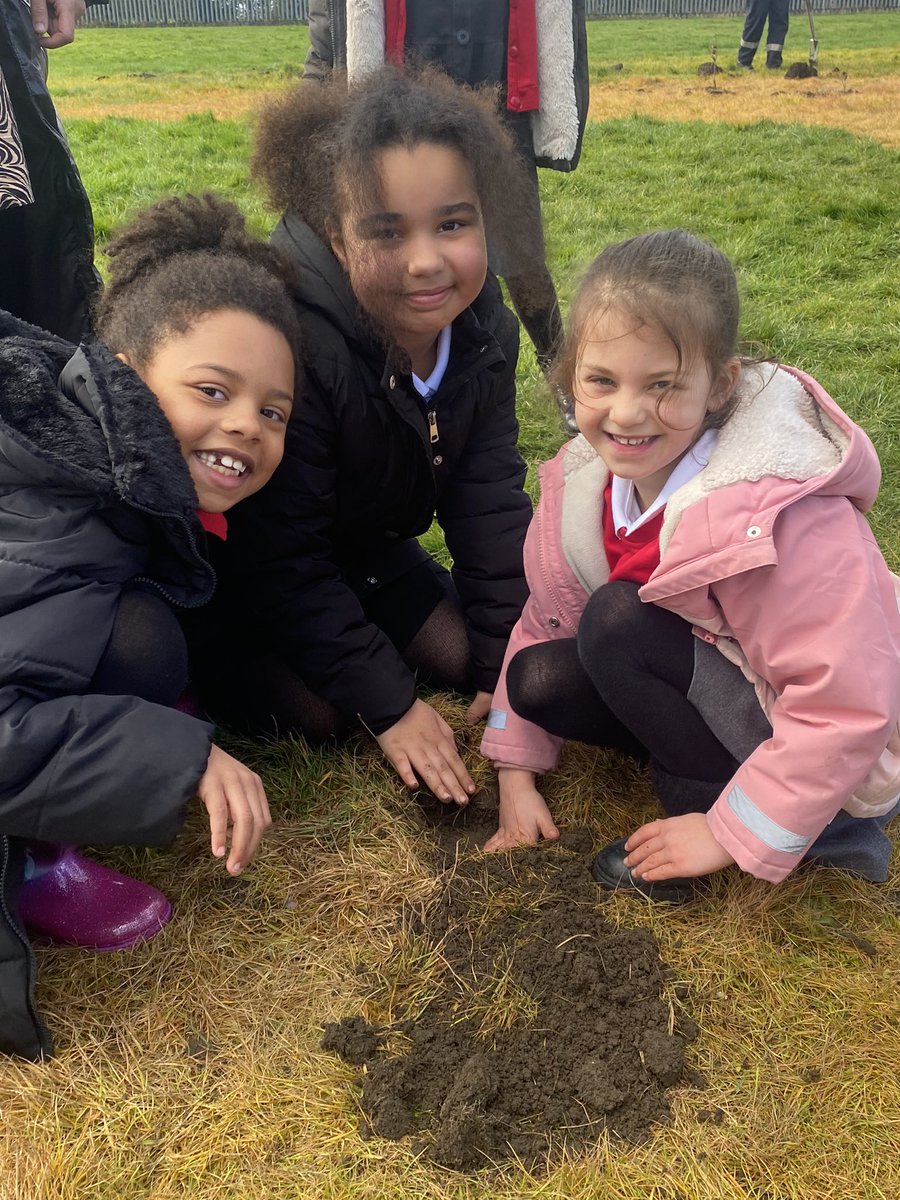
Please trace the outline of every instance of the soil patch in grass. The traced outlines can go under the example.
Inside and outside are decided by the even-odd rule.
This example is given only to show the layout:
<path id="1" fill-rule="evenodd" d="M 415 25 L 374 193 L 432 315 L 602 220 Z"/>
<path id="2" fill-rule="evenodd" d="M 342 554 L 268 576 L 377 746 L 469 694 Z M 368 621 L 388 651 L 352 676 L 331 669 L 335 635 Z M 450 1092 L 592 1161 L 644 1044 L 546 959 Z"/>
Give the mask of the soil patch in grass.
<path id="1" fill-rule="evenodd" d="M 416 1017 L 390 1027 L 375 1027 L 356 1016 L 325 1027 L 324 1047 L 365 1068 L 359 1078 L 364 1135 L 396 1139 L 413 1135 L 418 1150 L 444 1166 L 468 1172 L 515 1157 L 532 1169 L 545 1165 L 557 1149 L 586 1149 L 606 1130 L 633 1144 L 645 1140 L 652 1125 L 669 1119 L 668 1090 L 682 1081 L 702 1082 L 684 1063 L 684 1045 L 696 1036 L 697 1026 L 662 990 L 672 971 L 660 960 L 657 942 L 648 929 L 615 930 L 602 916 L 603 897 L 589 875 L 591 840 L 586 830 L 569 831 L 559 842 L 486 857 L 472 850 L 497 827 L 496 800 L 483 795 L 464 812 L 449 812 L 435 803 L 423 805 L 423 819 L 432 826 L 443 874 L 441 890 L 427 908 L 401 914 L 409 935 L 438 948 L 443 964 L 436 995 Z"/>

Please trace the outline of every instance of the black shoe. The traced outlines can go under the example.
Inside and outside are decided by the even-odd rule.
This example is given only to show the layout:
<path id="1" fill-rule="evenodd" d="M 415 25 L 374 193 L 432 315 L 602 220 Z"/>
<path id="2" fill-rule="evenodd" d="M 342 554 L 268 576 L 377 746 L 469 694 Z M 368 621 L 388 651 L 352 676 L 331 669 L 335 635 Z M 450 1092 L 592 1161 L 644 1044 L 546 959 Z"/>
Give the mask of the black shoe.
<path id="1" fill-rule="evenodd" d="M 591 868 L 592 875 L 596 882 L 608 890 L 626 890 L 638 893 L 654 901 L 680 904 L 688 902 L 695 897 L 694 880 L 689 878 L 675 878 L 658 882 L 649 882 L 635 878 L 624 863 L 626 836 L 609 843 L 594 859 Z"/>

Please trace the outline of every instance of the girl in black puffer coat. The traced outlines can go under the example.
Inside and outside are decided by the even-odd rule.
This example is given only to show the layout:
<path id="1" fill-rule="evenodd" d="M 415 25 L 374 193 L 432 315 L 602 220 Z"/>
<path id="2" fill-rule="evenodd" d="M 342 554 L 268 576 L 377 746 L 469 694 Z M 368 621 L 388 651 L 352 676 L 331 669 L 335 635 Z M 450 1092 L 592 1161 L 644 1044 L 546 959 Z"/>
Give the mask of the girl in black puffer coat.
<path id="1" fill-rule="evenodd" d="M 209 197 L 165 202 L 139 217 L 111 245 L 112 283 L 97 318 L 105 343 L 89 341 L 78 348 L 4 313 L 0 314 L 0 1050 L 35 1059 L 52 1053 L 50 1038 L 33 1005 L 34 964 L 26 929 L 97 949 L 115 949 L 157 932 L 171 911 L 159 892 L 81 857 L 71 847 L 85 842 L 154 845 L 170 841 L 181 825 L 186 803 L 197 794 L 209 812 L 212 849 L 235 875 L 249 862 L 269 820 L 265 794 L 257 775 L 212 744 L 212 726 L 174 707 L 186 681 L 186 645 L 175 612 L 206 603 L 216 581 L 205 554 L 204 527 L 221 530 L 224 511 L 265 484 L 280 459 L 292 402 L 297 328 L 280 265 L 271 250 L 248 237 L 237 209 Z"/>
<path id="2" fill-rule="evenodd" d="M 321 740 L 361 725 L 372 733 L 406 785 L 428 784 L 441 799 L 465 803 L 474 788 L 447 724 L 415 693 L 418 679 L 476 694 L 468 714 L 473 721 L 486 715 L 509 634 L 525 599 L 522 546 L 532 507 L 523 489 L 525 467 L 516 449 L 515 382 L 518 325 L 487 270 L 486 241 L 505 246 L 526 236 L 521 169 L 489 95 L 476 96 L 437 72 L 407 73 L 385 67 L 349 87 L 338 77 L 316 89 L 300 84 L 264 115 L 255 158 L 256 171 L 284 216 L 272 240 L 304 269 L 294 293 L 305 349 L 305 373 L 287 436 L 285 459 L 267 492 L 243 506 L 232 525 L 220 570 L 228 642 L 236 647 L 251 626 L 266 643 L 243 648 L 223 664 L 210 654 L 204 672 L 210 708 L 242 723 Z M 454 564 L 449 575 L 418 545 L 436 515 Z"/>

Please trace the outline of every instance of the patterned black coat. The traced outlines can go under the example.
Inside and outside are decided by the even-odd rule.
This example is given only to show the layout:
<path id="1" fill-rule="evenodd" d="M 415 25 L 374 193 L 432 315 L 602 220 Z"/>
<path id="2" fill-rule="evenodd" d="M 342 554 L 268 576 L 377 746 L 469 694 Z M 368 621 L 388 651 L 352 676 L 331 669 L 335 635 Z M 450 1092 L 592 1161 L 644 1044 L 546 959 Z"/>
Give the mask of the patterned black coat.
<path id="1" fill-rule="evenodd" d="M 27 6 L 22 0 L 0 0 L 0 67 L 26 161 L 33 201 L 25 205 L 0 209 L 0 306 L 14 309 L 17 315 L 76 343 L 88 329 L 89 303 L 100 282 L 93 265 L 93 222 L 89 201 L 45 83 L 47 54 L 37 44 Z"/>

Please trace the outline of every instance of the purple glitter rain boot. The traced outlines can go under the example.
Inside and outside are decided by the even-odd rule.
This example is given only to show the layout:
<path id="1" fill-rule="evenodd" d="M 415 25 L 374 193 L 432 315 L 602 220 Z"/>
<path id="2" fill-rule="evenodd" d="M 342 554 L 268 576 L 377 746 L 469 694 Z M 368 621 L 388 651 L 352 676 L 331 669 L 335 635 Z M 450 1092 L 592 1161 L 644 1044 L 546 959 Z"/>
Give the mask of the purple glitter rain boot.
<path id="1" fill-rule="evenodd" d="M 103 951 L 123 949 L 151 938 L 163 928 L 171 916 L 171 904 L 159 890 L 85 858 L 75 848 L 33 842 L 27 849 L 24 881 L 20 890 L 19 905 L 21 920 L 30 933 L 50 938 L 54 942 Z"/>

